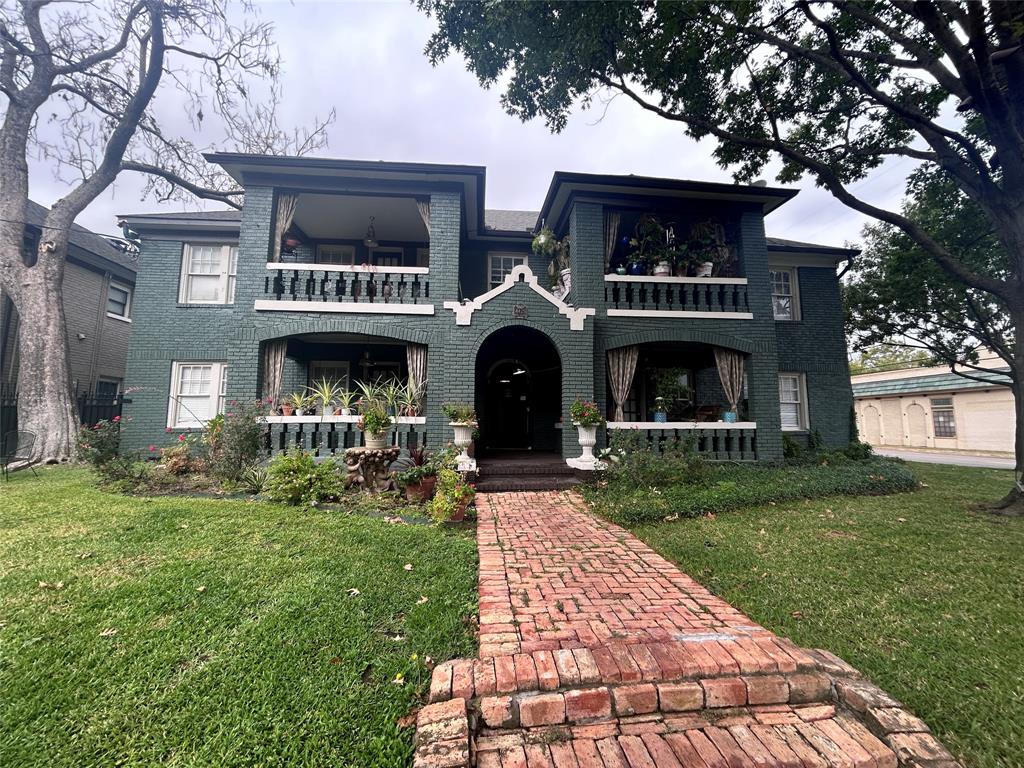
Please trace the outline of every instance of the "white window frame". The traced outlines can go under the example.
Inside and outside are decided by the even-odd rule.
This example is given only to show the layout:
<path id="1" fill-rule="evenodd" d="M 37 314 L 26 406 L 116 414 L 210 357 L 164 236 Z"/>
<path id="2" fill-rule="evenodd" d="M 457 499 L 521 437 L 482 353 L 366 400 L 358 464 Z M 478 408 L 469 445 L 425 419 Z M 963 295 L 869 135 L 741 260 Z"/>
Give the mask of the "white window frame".
<path id="1" fill-rule="evenodd" d="M 774 319 L 778 321 L 797 321 L 801 319 L 798 271 L 796 267 L 773 266 L 769 265 L 769 280 L 773 314 Z M 791 308 L 791 317 L 780 317 L 775 311 L 775 296 L 789 296 Z M 776 293 L 775 286 L 774 273 L 786 273 L 789 278 L 790 294 Z"/>
<path id="2" fill-rule="evenodd" d="M 354 265 L 355 261 L 356 249 L 355 245 L 349 244 L 343 244 L 323 243 L 317 245 L 315 258 L 317 263 L 344 265 Z M 324 257 L 324 253 L 328 251 L 335 251 L 337 255 L 326 259 Z"/>
<path id="3" fill-rule="evenodd" d="M 321 377 L 314 375 L 314 369 L 318 367 L 329 369 L 336 369 L 340 371 L 344 371 L 342 385 L 347 389 L 351 389 L 351 373 L 349 361 L 323 360 L 313 360 L 308 363 L 308 377 L 310 385 L 314 385 Z"/>
<path id="4" fill-rule="evenodd" d="M 377 266 L 382 266 L 378 260 L 378 256 L 382 256 L 393 257 L 397 255 L 397 263 L 386 266 L 401 266 L 404 259 L 404 248 L 397 246 L 378 246 L 373 248 L 369 249 L 369 260 L 372 265 Z"/>
<path id="5" fill-rule="evenodd" d="M 181 394 L 181 372 L 184 367 L 210 367 L 211 392 L 206 396 L 211 400 L 215 397 L 217 402 L 213 411 L 214 415 L 224 413 L 227 375 L 227 363 L 220 361 L 186 361 L 172 361 L 169 396 L 167 426 L 171 429 L 201 429 L 207 424 L 192 418 L 187 409 L 182 407 L 180 400 Z"/>
<path id="6" fill-rule="evenodd" d="M 782 384 L 783 378 L 795 378 L 797 384 L 798 426 L 781 426 L 783 432 L 803 432 L 809 430 L 809 423 L 807 397 L 806 374 L 794 372 L 778 372 L 779 388 L 780 414 L 780 426 L 782 421 L 782 403 L 794 403 L 789 400 L 784 401 Z"/>
<path id="7" fill-rule="evenodd" d="M 131 322 L 130 316 L 133 297 L 133 287 L 126 283 L 113 279 L 109 281 L 108 290 L 106 316 L 114 319 Z M 122 290 L 127 294 L 124 313 L 120 314 L 109 310 L 110 292 L 111 289 Z"/>
<path id="8" fill-rule="evenodd" d="M 502 284 L 505 278 L 516 266 L 528 264 L 528 255 L 520 252 L 509 252 L 493 251 L 488 253 L 487 272 L 488 288 L 492 289 Z M 495 283 L 493 276 L 495 264 L 495 259 L 501 259 L 500 269 L 501 279 Z M 504 262 L 505 259 L 511 259 L 515 260 L 511 266 L 506 270 Z"/>
<path id="9" fill-rule="evenodd" d="M 930 397 L 929 403 L 931 411 L 932 430 L 934 438 L 940 440 L 954 440 L 958 437 L 957 430 L 957 423 L 955 403 L 953 396 L 943 396 L 941 397 Z M 949 413 L 952 418 L 952 435 L 939 435 L 935 417 L 937 413 Z"/>
<path id="10" fill-rule="evenodd" d="M 109 377 L 104 377 L 98 377 L 96 386 L 93 389 L 94 394 L 98 395 L 99 386 L 98 385 L 102 383 L 115 385 L 115 397 L 120 397 L 122 393 L 123 380 L 119 378 Z"/>
<path id="11" fill-rule="evenodd" d="M 197 242 L 185 244 L 183 248 L 180 277 L 179 292 L 179 303 L 193 305 L 234 305 L 234 299 L 238 257 L 238 245 L 231 243 L 214 243 Z M 218 289 L 222 298 L 214 300 L 198 300 L 189 298 L 190 288 L 190 279 L 192 274 L 189 270 L 193 248 L 217 248 L 221 248 L 219 271 L 204 276 L 216 274 L 219 278 Z"/>

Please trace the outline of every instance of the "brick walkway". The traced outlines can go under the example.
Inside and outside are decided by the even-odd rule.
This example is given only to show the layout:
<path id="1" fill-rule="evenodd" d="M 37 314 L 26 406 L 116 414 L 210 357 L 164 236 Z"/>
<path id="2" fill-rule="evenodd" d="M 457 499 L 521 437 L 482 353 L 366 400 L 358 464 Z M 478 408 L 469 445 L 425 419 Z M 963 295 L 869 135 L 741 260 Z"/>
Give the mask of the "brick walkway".
<path id="1" fill-rule="evenodd" d="M 952 767 L 957 765 L 923 723 L 844 662 L 826 651 L 803 649 L 763 628 L 690 578 L 623 529 L 592 516 L 578 494 L 554 492 L 477 494 L 480 612 L 480 658 L 445 662 L 433 671 L 429 704 L 418 713 L 416 768 L 451 768 L 474 765 L 483 768 L 743 768 L 841 768 Z"/>

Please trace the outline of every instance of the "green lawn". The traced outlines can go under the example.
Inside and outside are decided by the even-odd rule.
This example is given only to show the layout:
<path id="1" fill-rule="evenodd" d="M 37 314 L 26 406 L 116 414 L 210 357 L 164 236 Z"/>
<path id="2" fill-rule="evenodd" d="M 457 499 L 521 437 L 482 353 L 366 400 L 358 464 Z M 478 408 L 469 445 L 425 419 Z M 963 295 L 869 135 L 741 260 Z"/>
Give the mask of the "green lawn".
<path id="1" fill-rule="evenodd" d="M 827 648 L 839 654 L 914 709 L 969 766 L 1020 766 L 1024 749 L 1024 520 L 999 518 L 969 510 L 972 502 L 998 499 L 1011 484 L 1011 472 L 917 464 L 912 467 L 926 487 L 914 493 L 880 497 L 841 497 L 760 507 L 709 518 L 636 526 L 634 532 L 682 569 L 769 628 L 806 646 Z"/>
<path id="2" fill-rule="evenodd" d="M 397 727 L 430 677 L 422 661 L 472 654 L 476 648 L 468 616 L 475 611 L 475 545 L 470 535 L 419 525 L 403 525 L 326 510 L 307 510 L 243 501 L 124 497 L 97 490 L 84 470 L 58 468 L 42 471 L 40 480 L 21 472 L 0 488 L 0 765 L 26 767 L 142 765 L 348 766 L 407 765 L 411 758 L 411 730 Z M 392 682 L 401 672 L 407 683 Z"/>

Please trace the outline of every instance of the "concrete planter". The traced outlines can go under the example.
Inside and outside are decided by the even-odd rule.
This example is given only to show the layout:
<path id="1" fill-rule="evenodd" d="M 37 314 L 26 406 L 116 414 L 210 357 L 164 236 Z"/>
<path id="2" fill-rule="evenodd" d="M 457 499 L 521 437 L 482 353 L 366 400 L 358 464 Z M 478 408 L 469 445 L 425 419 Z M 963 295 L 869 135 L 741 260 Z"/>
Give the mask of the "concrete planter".
<path id="1" fill-rule="evenodd" d="M 368 432 L 364 432 L 365 443 L 365 447 L 371 449 L 380 449 L 388 447 L 389 441 L 389 436 L 387 432 L 372 433 Z"/>
<path id="2" fill-rule="evenodd" d="M 590 471 L 604 468 L 604 464 L 596 459 L 593 453 L 597 440 L 597 425 L 584 426 L 574 422 L 578 433 L 578 440 L 582 450 L 582 455 L 577 458 L 568 459 L 567 463 L 574 468 Z"/>
<path id="3" fill-rule="evenodd" d="M 460 449 L 460 453 L 458 457 L 458 467 L 459 471 L 475 471 L 476 467 L 475 459 L 469 455 L 468 450 L 473 441 L 473 433 L 478 425 L 473 422 L 450 422 L 450 426 L 454 428 L 454 444 Z"/>

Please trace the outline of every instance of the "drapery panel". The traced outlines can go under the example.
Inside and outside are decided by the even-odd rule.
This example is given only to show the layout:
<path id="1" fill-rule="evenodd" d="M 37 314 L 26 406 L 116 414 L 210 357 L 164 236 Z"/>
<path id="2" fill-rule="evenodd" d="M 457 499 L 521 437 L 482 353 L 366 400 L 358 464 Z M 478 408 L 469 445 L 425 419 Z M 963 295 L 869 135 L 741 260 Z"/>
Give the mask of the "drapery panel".
<path id="1" fill-rule="evenodd" d="M 614 416 L 614 421 L 624 421 L 624 416 L 623 406 L 629 395 L 638 361 L 639 353 L 638 347 L 634 345 L 609 350 L 607 354 L 610 386 L 615 407 Z"/>
<path id="2" fill-rule="evenodd" d="M 271 399 L 275 404 L 280 398 L 280 394 L 283 383 L 284 368 L 287 349 L 287 339 L 269 341 L 264 344 L 263 357 L 263 397 Z"/>
<path id="3" fill-rule="evenodd" d="M 427 367 L 427 345 L 409 343 L 406 347 L 408 372 L 409 372 L 409 384 L 415 393 L 421 410 L 422 410 L 425 395 Z"/>
<path id="4" fill-rule="evenodd" d="M 298 195 L 293 193 L 279 193 L 277 201 L 277 206 L 275 218 L 275 231 L 272 262 L 280 262 L 282 239 L 292 223 L 297 205 Z"/>
<path id="5" fill-rule="evenodd" d="M 615 250 L 621 217 L 619 212 L 606 212 L 604 216 L 604 249 L 605 271 L 606 274 L 610 272 L 610 262 Z"/>
<path id="6" fill-rule="evenodd" d="M 429 239 L 431 226 L 430 223 L 430 214 L 431 208 L 429 198 L 416 198 L 416 203 L 419 214 L 425 226 Z"/>
<path id="7" fill-rule="evenodd" d="M 742 397 L 745 361 L 743 354 L 734 350 L 716 347 L 714 352 L 718 374 L 732 411 L 737 411 L 739 403 Z"/>

